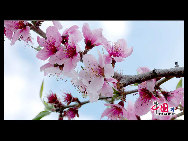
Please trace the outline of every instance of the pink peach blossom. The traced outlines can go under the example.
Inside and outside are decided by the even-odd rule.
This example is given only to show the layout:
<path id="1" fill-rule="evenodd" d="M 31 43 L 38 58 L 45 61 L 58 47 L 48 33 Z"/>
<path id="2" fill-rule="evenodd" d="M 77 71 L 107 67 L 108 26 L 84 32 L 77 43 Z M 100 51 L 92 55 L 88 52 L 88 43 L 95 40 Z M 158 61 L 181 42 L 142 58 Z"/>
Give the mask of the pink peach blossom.
<path id="1" fill-rule="evenodd" d="M 77 64 L 80 60 L 80 54 L 78 53 L 80 50 L 80 48 L 72 42 L 72 43 L 67 44 L 67 45 L 62 47 L 56 54 L 51 57 L 50 56 L 49 62 L 50 64 L 54 64 L 63 65 L 63 72 L 70 72 L 75 68 Z"/>
<path id="2" fill-rule="evenodd" d="M 61 48 L 56 54 L 50 57 L 49 62 L 49 63 L 53 64 L 64 65 L 63 70 L 63 72 L 71 72 L 76 66 L 78 61 L 79 63 L 80 59 L 80 54 L 77 52 L 81 51 L 77 43 L 82 39 L 82 37 L 80 31 L 78 31 L 78 26 L 75 25 L 67 29 L 63 32 L 62 39 L 61 43 L 63 44 Z M 65 37 L 67 38 L 64 38 Z"/>
<path id="3" fill-rule="evenodd" d="M 183 103 L 183 107 L 184 105 L 184 88 L 179 88 L 173 91 L 167 92 L 165 92 L 163 91 L 162 93 L 168 103 L 171 107 L 177 107 L 178 105 Z"/>
<path id="4" fill-rule="evenodd" d="M 116 62 L 120 62 L 124 60 L 124 58 L 125 58 L 131 55 L 133 51 L 133 48 L 128 48 L 125 40 L 123 39 L 119 39 L 118 41 L 114 43 L 114 45 L 107 44 L 104 46 L 108 53 L 108 55 L 105 55 L 106 64 L 107 63 L 111 63 L 112 61 L 112 59 L 116 61 Z"/>
<path id="5" fill-rule="evenodd" d="M 54 26 L 59 30 L 63 28 L 63 27 L 59 21 L 52 21 Z"/>
<path id="6" fill-rule="evenodd" d="M 127 114 L 126 110 L 125 110 L 123 101 L 121 101 L 117 104 L 105 104 L 105 106 L 110 106 L 110 108 L 104 109 L 106 110 L 102 113 L 101 118 L 101 119 L 105 116 L 109 117 L 107 118 L 113 120 L 118 120 L 118 119 L 120 120 L 125 119 L 125 118 Z"/>
<path id="7" fill-rule="evenodd" d="M 108 97 L 112 97 L 113 96 L 113 92 L 114 92 L 112 88 L 112 87 L 116 88 L 116 86 L 117 80 L 113 78 L 105 78 L 105 79 L 104 83 L 102 87 L 102 88 L 97 92 L 101 94 L 101 96 Z"/>
<path id="8" fill-rule="evenodd" d="M 62 35 L 62 44 L 68 44 L 69 41 L 69 43 L 74 42 L 72 43 L 76 44 L 82 40 L 82 37 L 83 39 L 81 32 L 77 29 L 80 28 L 76 25 L 74 25 L 69 28 L 65 29 L 65 30 Z"/>
<path id="9" fill-rule="evenodd" d="M 85 48 L 86 49 L 88 50 L 94 47 L 95 46 L 103 45 L 107 43 L 107 41 L 102 34 L 102 30 L 101 28 L 97 29 L 91 30 L 88 24 L 89 23 L 85 23 L 82 28 L 83 35 L 85 39 L 85 41 L 84 39 L 86 45 Z"/>
<path id="10" fill-rule="evenodd" d="M 156 101 L 157 99 L 158 98 L 154 96 L 154 89 L 156 81 L 157 80 L 153 79 L 151 80 L 145 81 L 138 85 L 138 88 L 139 96 L 135 103 L 135 111 L 138 116 L 142 116 L 143 115 L 150 111 L 150 109 L 153 103 L 153 101 Z M 143 74 L 141 73 L 145 73 L 151 71 L 147 68 L 145 67 L 141 67 L 137 69 L 138 73 Z"/>
<path id="11" fill-rule="evenodd" d="M 62 74 L 62 70 L 63 66 L 59 66 L 48 63 L 44 64 L 44 65 L 40 67 L 40 71 L 43 71 L 44 72 L 44 76 L 48 75 L 49 74 L 56 74 L 58 76 Z"/>
<path id="12" fill-rule="evenodd" d="M 38 56 L 36 57 L 42 60 L 45 60 L 54 55 L 59 51 L 61 47 L 61 43 L 62 39 L 60 34 L 58 30 L 55 26 L 51 26 L 46 29 L 46 35 L 47 39 L 42 38 L 38 37 L 37 36 L 37 41 L 40 46 L 44 48 L 38 52 L 36 56 Z"/>
<path id="13" fill-rule="evenodd" d="M 40 71 L 43 71 L 44 72 L 44 76 L 49 75 L 47 74 L 55 75 L 59 77 L 61 76 L 62 77 L 66 77 L 64 76 L 72 78 L 74 73 L 76 72 L 74 70 L 68 71 L 63 71 L 66 70 L 70 69 L 66 67 L 69 67 L 66 65 L 65 67 L 64 64 L 62 65 L 47 63 L 45 64 L 44 65 L 40 67 Z"/>
<path id="14" fill-rule="evenodd" d="M 85 86 L 86 86 L 87 92 L 90 98 L 90 102 L 93 102 L 98 100 L 100 93 L 100 92 L 104 92 L 103 95 L 111 95 L 114 93 L 108 94 L 105 92 L 113 92 L 105 89 L 109 89 L 110 87 L 108 84 L 108 79 L 111 81 L 109 78 L 112 78 L 113 74 L 114 76 L 114 71 L 111 65 L 110 64 L 106 64 L 105 65 L 103 56 L 99 53 L 99 60 L 97 61 L 92 55 L 88 54 L 84 55 L 83 60 L 84 65 L 85 65 L 84 69 L 80 71 L 79 76 L 80 79 Z"/>
<path id="15" fill-rule="evenodd" d="M 27 42 L 29 41 L 31 42 L 30 32 L 30 28 L 28 22 L 24 21 L 17 21 L 5 20 L 4 23 L 5 32 L 4 32 L 6 37 L 10 40 L 11 40 L 11 45 L 14 45 L 17 40 L 20 39 Z"/>
<path id="16" fill-rule="evenodd" d="M 129 100 L 128 103 L 128 105 L 126 109 L 127 113 L 125 117 L 126 119 L 131 120 L 138 120 L 138 119 L 135 112 L 134 103 L 133 102 Z"/>

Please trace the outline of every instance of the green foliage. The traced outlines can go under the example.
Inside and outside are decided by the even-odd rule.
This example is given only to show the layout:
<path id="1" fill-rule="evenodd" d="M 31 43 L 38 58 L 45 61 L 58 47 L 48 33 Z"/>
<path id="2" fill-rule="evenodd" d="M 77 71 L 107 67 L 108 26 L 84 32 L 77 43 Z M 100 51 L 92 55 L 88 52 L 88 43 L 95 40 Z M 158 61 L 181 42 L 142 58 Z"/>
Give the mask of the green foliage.
<path id="1" fill-rule="evenodd" d="M 139 84 L 140 83 L 136 83 L 131 85 L 129 86 L 138 86 Z"/>
<path id="2" fill-rule="evenodd" d="M 42 98 L 43 89 L 44 81 L 43 79 L 40 90 L 40 98 Z"/>
<path id="3" fill-rule="evenodd" d="M 119 92 L 115 89 L 112 87 L 114 92 L 112 93 L 115 94 L 119 94 Z"/>
<path id="4" fill-rule="evenodd" d="M 40 98 L 42 101 L 45 107 L 45 110 L 41 112 L 34 118 L 31 120 L 39 120 L 45 116 L 49 115 L 54 107 L 53 106 L 52 104 L 45 102 L 47 101 L 42 100 L 42 98 L 44 84 L 44 80 L 43 80 L 41 85 L 40 92 L 39 94 Z"/>
<path id="5" fill-rule="evenodd" d="M 52 104 L 48 103 L 45 101 L 43 101 L 44 107 L 45 105 L 45 110 L 47 111 L 51 111 L 54 107 Z"/>
<path id="6" fill-rule="evenodd" d="M 30 46 L 33 48 L 38 51 L 40 51 L 42 49 L 41 46 L 36 47 Z"/>
<path id="7" fill-rule="evenodd" d="M 48 111 L 43 111 L 41 112 L 34 118 L 31 120 L 39 120 L 44 117 L 50 114 L 52 112 Z"/>
<path id="8" fill-rule="evenodd" d="M 182 88 L 182 78 L 181 78 L 176 87 L 176 89 L 181 88 Z"/>
<path id="9" fill-rule="evenodd" d="M 120 93 L 112 87 L 114 91 L 113 94 L 114 94 L 112 98 L 112 101 L 115 101 L 117 98 L 117 100 L 121 98 L 119 98 L 120 94 Z"/>

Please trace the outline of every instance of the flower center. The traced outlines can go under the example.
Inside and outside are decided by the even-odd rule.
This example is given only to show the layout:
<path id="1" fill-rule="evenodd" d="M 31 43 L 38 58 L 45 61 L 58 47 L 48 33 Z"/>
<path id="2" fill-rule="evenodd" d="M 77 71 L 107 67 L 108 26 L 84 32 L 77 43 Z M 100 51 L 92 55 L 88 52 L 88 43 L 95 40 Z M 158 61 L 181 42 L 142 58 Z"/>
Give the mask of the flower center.
<path id="1" fill-rule="evenodd" d="M 87 50 L 92 49 L 95 45 L 94 46 L 91 42 L 91 40 L 86 40 L 88 41 L 85 40 L 86 47 L 85 47 Z"/>
<path id="2" fill-rule="evenodd" d="M 118 44 L 115 43 L 112 47 L 109 54 L 111 55 L 109 56 L 117 57 L 121 56 L 121 50 Z"/>
<path id="3" fill-rule="evenodd" d="M 57 48 L 54 46 L 53 47 L 52 45 L 51 50 L 54 54 L 57 52 Z"/>
<path id="4" fill-rule="evenodd" d="M 99 66 L 96 68 L 91 67 L 91 74 L 93 74 L 97 77 L 105 77 L 104 72 L 104 68 L 103 68 Z"/>
<path id="5" fill-rule="evenodd" d="M 105 77 L 104 72 L 104 68 L 103 68 L 99 66 L 98 71 L 99 76 L 101 76 Z"/>
<path id="6" fill-rule="evenodd" d="M 110 118 L 115 118 L 117 119 L 120 118 L 118 119 L 122 118 L 123 112 L 122 113 L 122 108 L 115 106 L 113 106 L 113 108 L 110 116 L 112 117 Z"/>
<path id="7" fill-rule="evenodd" d="M 19 21 L 16 25 L 17 26 L 14 28 L 18 29 L 25 29 L 26 27 L 25 23 L 23 22 L 25 21 Z"/>
<path id="8" fill-rule="evenodd" d="M 77 54 L 76 50 L 76 46 L 72 46 L 68 45 L 67 47 L 66 45 L 66 57 L 68 58 L 72 58 Z"/>
<path id="9" fill-rule="evenodd" d="M 55 47 L 54 43 L 55 45 L 54 41 L 48 41 L 46 42 L 48 45 L 48 50 L 49 50 L 53 53 L 51 54 L 55 54 L 58 50 L 57 49 L 57 47 Z"/>
<path id="10" fill-rule="evenodd" d="M 143 89 L 140 89 L 139 93 L 143 101 L 146 102 L 150 100 L 152 100 L 150 99 L 154 96 L 153 95 L 150 91 L 145 88 L 141 88 Z"/>
<path id="11" fill-rule="evenodd" d="M 69 35 L 65 35 L 63 36 L 62 37 L 62 44 L 67 44 L 68 43 L 68 39 Z"/>

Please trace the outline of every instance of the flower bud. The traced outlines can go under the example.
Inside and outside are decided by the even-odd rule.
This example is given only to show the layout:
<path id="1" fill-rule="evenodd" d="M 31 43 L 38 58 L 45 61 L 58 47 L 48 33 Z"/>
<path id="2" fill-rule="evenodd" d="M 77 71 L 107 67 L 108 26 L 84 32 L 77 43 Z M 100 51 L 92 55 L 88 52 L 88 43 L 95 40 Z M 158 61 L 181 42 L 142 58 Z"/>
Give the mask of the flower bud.
<path id="1" fill-rule="evenodd" d="M 49 95 L 48 98 L 48 103 L 52 103 L 55 104 L 60 102 L 58 100 L 56 94 L 53 94 L 53 93 Z"/>

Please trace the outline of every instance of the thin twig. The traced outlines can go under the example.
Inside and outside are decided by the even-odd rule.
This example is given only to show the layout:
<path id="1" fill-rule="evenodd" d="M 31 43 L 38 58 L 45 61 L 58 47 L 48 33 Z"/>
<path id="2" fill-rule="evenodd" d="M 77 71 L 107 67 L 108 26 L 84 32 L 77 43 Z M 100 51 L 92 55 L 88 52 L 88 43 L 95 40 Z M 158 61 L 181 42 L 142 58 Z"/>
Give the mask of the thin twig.
<path id="1" fill-rule="evenodd" d="M 131 94 L 139 91 L 137 90 L 139 89 L 135 89 L 135 90 L 126 91 L 125 93 L 126 95 Z M 64 106 L 64 109 L 77 106 L 80 106 L 79 104 L 72 104 L 74 105 L 70 105 Z M 105 100 L 112 99 L 112 97 L 99 97 L 99 100 Z M 86 101 L 80 102 L 81 106 L 85 104 L 89 103 L 91 101 L 88 100 Z"/>
<path id="2" fill-rule="evenodd" d="M 163 78 L 156 82 L 155 87 L 157 88 L 161 87 L 159 86 L 164 83 L 173 78 L 175 78 L 173 76 L 171 77 L 167 77 Z"/>

